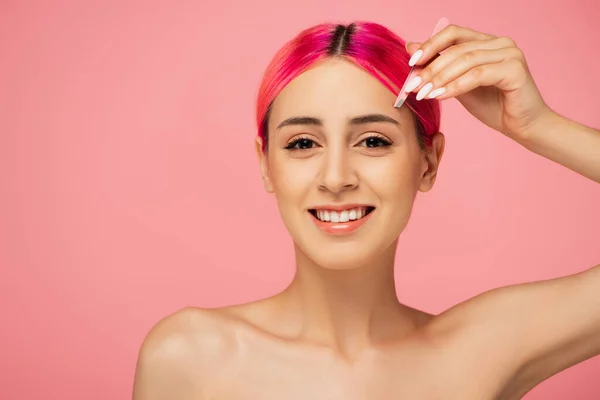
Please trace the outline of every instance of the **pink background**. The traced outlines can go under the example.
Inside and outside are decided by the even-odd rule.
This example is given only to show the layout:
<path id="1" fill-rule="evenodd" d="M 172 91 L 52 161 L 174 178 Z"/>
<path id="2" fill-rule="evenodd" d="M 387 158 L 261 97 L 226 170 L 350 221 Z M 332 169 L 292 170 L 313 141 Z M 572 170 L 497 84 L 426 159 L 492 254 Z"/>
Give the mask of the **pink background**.
<path id="1" fill-rule="evenodd" d="M 423 40 L 441 15 L 453 22 L 495 34 L 512 36 L 525 52 L 536 79 L 549 104 L 567 116 L 591 126 L 599 127 L 600 59 L 598 49 L 600 5 L 595 1 L 456 1 L 241 1 L 187 1 L 9 2 L 0 2 L 0 315 L 0 399 L 130 399 L 137 351 L 148 329 L 163 316 L 188 305 L 211 307 L 257 299 L 280 291 L 293 276 L 292 244 L 279 218 L 274 200 L 263 192 L 253 148 L 255 94 L 262 71 L 278 47 L 306 26 L 319 22 L 367 19 L 382 23 L 408 39 Z M 574 273 L 600 263 L 600 186 L 532 154 L 474 120 L 454 101 L 444 102 L 443 126 L 448 144 L 436 188 L 420 198 L 399 249 L 397 275 L 400 300 L 431 312 L 438 312 L 492 287 Z M 600 399 L 600 357 L 566 370 L 534 389 L 526 399 Z"/>

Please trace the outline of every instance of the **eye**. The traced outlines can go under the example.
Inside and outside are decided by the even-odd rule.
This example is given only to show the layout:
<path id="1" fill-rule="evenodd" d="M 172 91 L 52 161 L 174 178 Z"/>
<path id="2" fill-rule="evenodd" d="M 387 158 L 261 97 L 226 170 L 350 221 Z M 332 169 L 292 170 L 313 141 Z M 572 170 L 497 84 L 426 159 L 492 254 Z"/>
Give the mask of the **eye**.
<path id="1" fill-rule="evenodd" d="M 370 136 L 362 141 L 360 144 L 369 148 L 386 147 L 391 146 L 392 142 L 383 137 L 379 136 Z"/>
<path id="2" fill-rule="evenodd" d="M 312 140 L 307 138 L 300 138 L 290 142 L 287 146 L 286 144 L 285 149 L 290 150 L 305 150 L 310 149 L 314 147 L 316 147 L 316 143 Z"/>

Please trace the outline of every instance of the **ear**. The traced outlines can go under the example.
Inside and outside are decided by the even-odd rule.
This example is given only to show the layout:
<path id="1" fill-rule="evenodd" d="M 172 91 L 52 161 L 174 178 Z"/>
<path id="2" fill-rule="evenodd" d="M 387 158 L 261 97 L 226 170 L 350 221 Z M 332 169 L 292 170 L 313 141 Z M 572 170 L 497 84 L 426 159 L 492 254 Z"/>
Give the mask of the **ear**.
<path id="1" fill-rule="evenodd" d="M 255 149 L 258 157 L 261 175 L 263 183 L 265 190 L 269 193 L 273 193 L 273 187 L 270 176 L 270 172 L 266 152 L 266 147 L 263 152 L 263 141 L 261 137 L 257 136 L 255 140 Z"/>
<path id="2" fill-rule="evenodd" d="M 439 166 L 445 147 L 445 136 L 440 132 L 433 134 L 431 146 L 428 146 L 424 151 L 424 159 L 423 168 L 421 172 L 421 180 L 419 190 L 423 192 L 426 192 L 430 190 L 435 182 Z"/>

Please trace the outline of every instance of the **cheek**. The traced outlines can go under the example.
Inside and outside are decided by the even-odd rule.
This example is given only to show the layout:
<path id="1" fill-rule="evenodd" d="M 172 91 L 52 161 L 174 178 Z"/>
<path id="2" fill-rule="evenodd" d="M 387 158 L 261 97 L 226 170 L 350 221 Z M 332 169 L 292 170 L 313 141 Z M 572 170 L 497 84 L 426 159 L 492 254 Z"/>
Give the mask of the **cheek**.
<path id="1" fill-rule="evenodd" d="M 318 174 L 318 167 L 317 163 L 310 160 L 292 159 L 279 155 L 278 157 L 274 157 L 270 166 L 271 178 L 275 193 L 280 202 L 302 202 L 313 185 Z"/>
<path id="2" fill-rule="evenodd" d="M 384 157 L 379 158 L 365 159 L 361 168 L 361 174 L 363 179 L 378 195 L 383 200 L 392 200 L 396 201 L 402 198 L 410 199 L 414 197 L 419 187 L 419 181 L 420 165 L 416 157 L 411 157 L 407 155 L 398 154 Z"/>

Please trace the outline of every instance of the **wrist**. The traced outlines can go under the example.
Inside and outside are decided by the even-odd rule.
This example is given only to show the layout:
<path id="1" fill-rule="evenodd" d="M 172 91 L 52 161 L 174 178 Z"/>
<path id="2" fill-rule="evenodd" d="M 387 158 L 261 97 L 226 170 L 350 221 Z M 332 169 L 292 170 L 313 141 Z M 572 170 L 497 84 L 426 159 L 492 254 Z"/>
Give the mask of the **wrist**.
<path id="1" fill-rule="evenodd" d="M 528 149 L 533 151 L 544 143 L 546 139 L 554 133 L 563 130 L 561 127 L 565 125 L 566 119 L 549 108 L 547 108 L 540 116 L 533 125 L 515 140 Z"/>

